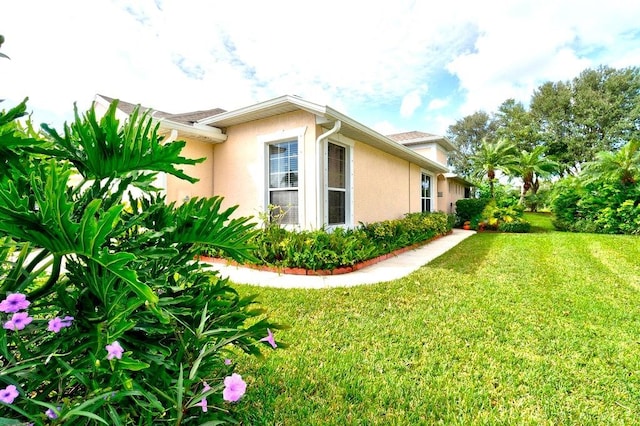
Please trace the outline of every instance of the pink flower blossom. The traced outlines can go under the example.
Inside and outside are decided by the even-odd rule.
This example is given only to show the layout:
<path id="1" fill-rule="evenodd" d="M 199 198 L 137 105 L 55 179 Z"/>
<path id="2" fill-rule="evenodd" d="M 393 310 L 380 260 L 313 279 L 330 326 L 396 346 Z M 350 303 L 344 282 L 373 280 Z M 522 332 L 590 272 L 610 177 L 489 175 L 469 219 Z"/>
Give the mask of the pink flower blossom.
<path id="1" fill-rule="evenodd" d="M 195 404 L 195 406 L 199 406 L 201 407 L 203 412 L 207 412 L 208 408 L 208 404 L 206 398 L 202 398 L 200 402 Z"/>
<path id="2" fill-rule="evenodd" d="M 230 365 L 232 364 L 232 360 L 227 358 L 227 359 L 224 360 L 224 364 L 226 365 Z"/>
<path id="3" fill-rule="evenodd" d="M 203 382 L 203 388 L 202 393 L 205 393 L 212 389 L 211 388 L 210 385 L 209 386 L 207 382 Z"/>
<path id="4" fill-rule="evenodd" d="M 56 419 L 58 418 L 58 414 L 61 407 L 57 407 L 57 410 L 54 410 L 50 408 L 46 410 L 45 414 L 48 418 L 52 419 Z"/>
<path id="5" fill-rule="evenodd" d="M 15 293 L 8 295 L 5 299 L 0 302 L 0 311 L 7 313 L 15 313 L 25 309 L 30 305 L 30 302 L 27 300 L 25 295 L 20 293 Z"/>
<path id="6" fill-rule="evenodd" d="M 243 381 L 241 376 L 234 372 L 231 376 L 227 376 L 224 380 L 223 398 L 225 401 L 234 402 L 238 401 L 246 392 L 246 382 Z"/>
<path id="7" fill-rule="evenodd" d="M 19 392 L 17 390 L 16 386 L 12 385 L 8 385 L 5 389 L 0 389 L 0 401 L 7 404 L 11 404 L 14 402 L 15 398 L 19 396 Z"/>
<path id="8" fill-rule="evenodd" d="M 32 322 L 33 318 L 28 316 L 28 313 L 24 312 L 19 312 L 13 314 L 10 320 L 5 323 L 3 327 L 10 330 L 21 330 L 25 328 L 29 324 Z"/>
<path id="9" fill-rule="evenodd" d="M 268 335 L 260 340 L 260 341 L 264 341 L 269 343 L 274 349 L 277 348 L 277 345 L 275 341 L 274 336 L 270 329 L 267 328 Z"/>
<path id="10" fill-rule="evenodd" d="M 124 350 L 118 341 L 114 341 L 111 345 L 106 345 L 106 349 L 108 352 L 107 358 L 108 360 L 112 360 L 114 358 L 121 359 L 123 354 Z"/>
<path id="11" fill-rule="evenodd" d="M 48 331 L 51 331 L 55 333 L 58 333 L 61 329 L 66 327 L 70 327 L 72 322 L 74 318 L 70 316 L 67 316 L 63 319 L 56 317 L 48 322 Z"/>

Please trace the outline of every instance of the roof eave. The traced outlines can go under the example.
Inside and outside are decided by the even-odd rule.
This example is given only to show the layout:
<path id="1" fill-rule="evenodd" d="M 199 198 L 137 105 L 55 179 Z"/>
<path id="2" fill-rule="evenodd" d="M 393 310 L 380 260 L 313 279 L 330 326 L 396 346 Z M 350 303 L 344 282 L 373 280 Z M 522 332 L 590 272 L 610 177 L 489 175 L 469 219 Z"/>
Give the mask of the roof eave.
<path id="1" fill-rule="evenodd" d="M 368 137 L 369 140 L 362 141 L 383 151 L 409 161 L 429 170 L 440 173 L 445 173 L 450 172 L 448 168 L 434 161 L 429 159 L 418 153 L 362 124 L 339 112 L 329 107 L 326 107 L 325 119 L 334 120 L 340 120 L 343 124 L 343 132 L 345 128 L 345 125 Z"/>
<path id="2" fill-rule="evenodd" d="M 204 141 L 210 143 L 221 143 L 227 140 L 227 135 L 222 133 L 220 130 L 214 127 L 208 126 L 189 125 L 164 119 L 160 119 L 158 120 L 154 119 L 155 122 L 159 123 L 160 129 L 167 130 L 176 130 L 179 135 L 183 134 L 198 140 Z"/>
<path id="3" fill-rule="evenodd" d="M 244 122 L 267 117 L 278 114 L 277 109 L 289 104 L 312 113 L 322 115 L 327 108 L 304 100 L 295 96 L 286 95 L 263 102 L 220 114 L 196 121 L 196 124 L 203 125 L 213 125 L 222 127 L 226 127 Z"/>
<path id="4" fill-rule="evenodd" d="M 282 109 L 291 106 L 291 111 L 302 109 L 325 119 L 327 123 L 339 120 L 344 124 L 340 133 L 344 133 L 345 128 L 351 128 L 359 135 L 365 136 L 362 141 L 383 151 L 399 157 L 435 172 L 444 173 L 450 170 L 446 167 L 429 159 L 377 132 L 341 113 L 327 106 L 322 106 L 305 100 L 296 96 L 286 95 L 280 97 L 232 111 L 216 115 L 196 122 L 201 125 L 213 125 L 221 127 L 226 127 L 257 119 L 265 118 L 282 113 Z"/>

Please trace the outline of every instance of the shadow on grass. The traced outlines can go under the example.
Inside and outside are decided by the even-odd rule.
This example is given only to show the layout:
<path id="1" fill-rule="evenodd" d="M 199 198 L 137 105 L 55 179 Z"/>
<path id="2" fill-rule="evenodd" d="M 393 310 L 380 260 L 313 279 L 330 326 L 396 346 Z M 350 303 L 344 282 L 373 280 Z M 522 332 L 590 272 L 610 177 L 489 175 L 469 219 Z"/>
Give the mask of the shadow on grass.
<path id="1" fill-rule="evenodd" d="M 494 241 L 500 234 L 489 232 L 480 232 L 466 239 L 446 253 L 430 262 L 427 266 L 451 270 L 463 274 L 474 274 L 483 263 L 490 252 Z"/>

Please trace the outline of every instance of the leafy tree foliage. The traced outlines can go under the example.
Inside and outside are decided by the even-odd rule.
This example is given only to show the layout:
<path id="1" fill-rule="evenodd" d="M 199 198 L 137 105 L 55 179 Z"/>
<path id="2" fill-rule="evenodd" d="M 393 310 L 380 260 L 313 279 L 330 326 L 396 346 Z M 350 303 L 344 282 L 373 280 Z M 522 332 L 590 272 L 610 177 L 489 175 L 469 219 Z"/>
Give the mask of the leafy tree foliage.
<path id="1" fill-rule="evenodd" d="M 577 177 L 567 177 L 556 184 L 554 190 L 555 194 L 552 206 L 556 219 L 554 224 L 558 229 L 579 232 L 620 233 L 640 234 L 640 142 L 633 140 L 616 152 L 601 152 L 596 155 L 596 160 L 588 164 Z"/>
<path id="2" fill-rule="evenodd" d="M 490 197 L 494 198 L 494 182 L 496 178 L 496 171 L 500 170 L 504 172 L 510 170 L 515 164 L 515 148 L 513 144 L 507 140 L 501 139 L 494 143 L 484 140 L 475 154 L 471 157 L 470 161 L 477 178 L 481 178 L 486 174 L 490 188 Z"/>
<path id="3" fill-rule="evenodd" d="M 583 164 L 594 160 L 596 153 L 600 151 L 616 151 L 626 142 L 640 135 L 640 68 L 634 67 L 620 70 L 602 66 L 596 69 L 587 69 L 570 82 L 546 82 L 534 92 L 531 102 L 531 112 L 539 125 L 541 142 L 547 147 L 547 152 L 561 163 L 563 171 L 575 174 L 579 172 Z"/>
<path id="4" fill-rule="evenodd" d="M 259 341 L 279 326 L 269 323 L 251 297 L 241 297 L 226 281 L 194 260 L 204 246 L 216 249 L 239 261 L 251 257 L 248 242 L 254 231 L 249 218 L 231 218 L 234 208 L 223 210 L 221 198 L 193 199 L 181 205 L 168 204 L 153 183 L 159 171 L 192 181 L 180 167 L 198 162 L 180 156 L 184 141 L 164 142 L 148 116 L 135 113 L 123 125 L 115 118 L 116 102 L 100 120 L 93 109 L 82 115 L 76 111 L 74 122 L 66 126 L 62 135 L 46 126 L 47 140 L 19 126 L 16 120 L 27 111 L 24 103 L 0 116 L 0 299 L 19 292 L 30 302 L 28 314 L 33 322 L 20 331 L 8 316 L 0 334 L 0 382 L 17 393 L 14 401 L 0 405 L 0 424 L 15 424 L 19 421 L 41 425 L 55 414 L 58 424 L 191 424 L 233 422 L 231 407 L 223 398 L 224 378 L 234 372 L 235 364 L 224 363 L 233 349 L 260 356 Z"/>
<path id="5" fill-rule="evenodd" d="M 530 191 L 535 197 L 540 186 L 541 179 L 553 175 L 558 169 L 558 165 L 555 161 L 548 158 L 545 154 L 545 146 L 538 146 L 529 151 L 523 150 L 516 154 L 513 163 L 510 168 L 510 172 L 514 174 L 522 179 L 522 188 L 520 200 L 520 204 L 524 204 L 526 195 Z M 536 205 L 532 204 L 532 211 L 536 211 Z"/>
<path id="6" fill-rule="evenodd" d="M 474 173 L 471 158 L 477 151 L 484 141 L 493 141 L 496 136 L 496 124 L 489 114 L 483 111 L 478 111 L 457 121 L 454 125 L 450 126 L 447 132 L 447 136 L 458 150 L 451 154 L 449 159 L 450 165 L 460 176 L 471 177 Z"/>
<path id="7" fill-rule="evenodd" d="M 513 99 L 507 99 L 499 108 L 493 119 L 496 127 L 496 136 L 501 139 L 505 139 L 515 146 L 518 150 L 522 150 L 530 152 L 539 144 L 539 133 L 537 124 L 532 115 L 524 106 L 521 102 L 517 102 Z"/>

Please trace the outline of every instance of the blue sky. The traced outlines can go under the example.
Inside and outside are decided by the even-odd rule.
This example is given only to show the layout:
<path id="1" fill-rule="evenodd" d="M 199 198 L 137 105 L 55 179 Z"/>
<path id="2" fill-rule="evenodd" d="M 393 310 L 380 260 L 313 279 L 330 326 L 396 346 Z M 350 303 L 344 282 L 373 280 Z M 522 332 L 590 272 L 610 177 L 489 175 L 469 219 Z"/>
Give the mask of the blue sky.
<path id="1" fill-rule="evenodd" d="M 368 1 L 249 1 L 139 0 L 67 1 L 25 0 L 4 3 L 0 17 L 0 32 L 7 40 L 0 50 L 12 59 L 0 61 L 0 98 L 5 109 L 27 96 L 35 123 L 46 122 L 57 126 L 72 117 L 73 103 L 86 110 L 97 93 L 175 113 L 218 107 L 230 110 L 290 93 L 333 108 L 384 134 L 414 130 L 443 134 L 455 121 L 478 110 L 493 111 L 508 97 L 527 103 L 534 89 L 544 82 L 572 79 L 586 68 L 607 65 L 618 68 L 640 65 L 640 2 L 621 1 L 515 0 L 491 1 L 463 0 L 440 5 L 420 0 Z"/>

